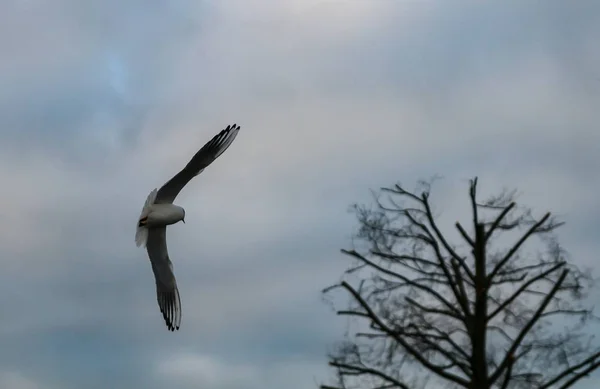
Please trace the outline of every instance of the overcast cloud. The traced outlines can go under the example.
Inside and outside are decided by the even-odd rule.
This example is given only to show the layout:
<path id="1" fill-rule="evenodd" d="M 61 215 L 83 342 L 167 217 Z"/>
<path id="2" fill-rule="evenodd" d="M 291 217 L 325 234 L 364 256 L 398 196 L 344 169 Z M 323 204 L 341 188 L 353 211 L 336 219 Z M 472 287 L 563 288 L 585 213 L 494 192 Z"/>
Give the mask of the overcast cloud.
<path id="1" fill-rule="evenodd" d="M 599 253 L 600 117 L 600 4 L 595 1 L 464 2 L 389 0 L 186 0 L 162 1 L 120 0 L 6 0 L 0 3 L 0 201 L 0 387 L 4 389 L 119 389 L 196 388 L 229 389 L 313 388 L 331 375 L 325 358 L 328 347 L 343 336 L 346 323 L 321 301 L 320 290 L 338 279 L 347 264 L 338 249 L 348 246 L 355 224 L 347 209 L 352 202 L 369 200 L 369 189 L 401 181 L 411 187 L 418 178 L 444 175 L 433 195 L 438 208 L 451 214 L 446 226 L 461 216 L 469 178 L 478 174 L 482 190 L 488 194 L 507 186 L 521 190 L 520 200 L 540 213 L 550 209 L 568 222 L 559 235 L 577 264 L 595 266 Z M 183 320 L 180 332 L 167 332 L 155 301 L 155 286 L 145 250 L 134 247 L 134 225 L 147 194 L 170 178 L 215 133 L 234 121 L 243 128 L 230 149 L 182 191 L 176 202 L 186 209 L 186 223 L 168 227 L 169 249 L 182 296 Z M 599 373 L 576 388 L 598 388 Z"/>

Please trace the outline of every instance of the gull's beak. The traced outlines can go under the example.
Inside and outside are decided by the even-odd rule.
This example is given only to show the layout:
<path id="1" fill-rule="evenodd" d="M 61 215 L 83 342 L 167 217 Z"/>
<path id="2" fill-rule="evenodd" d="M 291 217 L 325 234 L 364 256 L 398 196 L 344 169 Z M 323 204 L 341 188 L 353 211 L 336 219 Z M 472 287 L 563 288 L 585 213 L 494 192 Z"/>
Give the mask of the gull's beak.
<path id="1" fill-rule="evenodd" d="M 185 219 L 182 219 L 182 221 L 185 225 Z"/>

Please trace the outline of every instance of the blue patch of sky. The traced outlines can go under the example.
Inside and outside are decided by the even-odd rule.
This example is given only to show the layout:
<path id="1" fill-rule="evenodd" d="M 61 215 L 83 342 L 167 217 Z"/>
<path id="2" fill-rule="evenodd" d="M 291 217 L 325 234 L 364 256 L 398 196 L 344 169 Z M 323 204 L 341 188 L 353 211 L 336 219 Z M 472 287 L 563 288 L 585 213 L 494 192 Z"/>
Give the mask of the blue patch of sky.
<path id="1" fill-rule="evenodd" d="M 127 97 L 129 86 L 129 73 L 126 62 L 123 59 L 119 54 L 113 51 L 109 51 L 106 55 L 106 65 L 108 72 L 108 83 L 117 94 L 123 98 Z"/>

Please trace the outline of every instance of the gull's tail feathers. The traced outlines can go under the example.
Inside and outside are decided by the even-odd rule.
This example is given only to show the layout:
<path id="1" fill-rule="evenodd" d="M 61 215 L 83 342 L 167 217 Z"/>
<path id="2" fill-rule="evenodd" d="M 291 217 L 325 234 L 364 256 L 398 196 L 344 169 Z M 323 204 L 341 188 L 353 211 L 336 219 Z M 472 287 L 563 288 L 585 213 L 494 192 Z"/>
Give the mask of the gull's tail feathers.
<path id="1" fill-rule="evenodd" d="M 142 209 L 137 225 L 135 239 L 136 247 L 145 246 L 148 236 L 148 230 L 145 225 L 146 219 L 156 199 L 157 193 L 157 188 L 151 191 L 146 200 Z"/>

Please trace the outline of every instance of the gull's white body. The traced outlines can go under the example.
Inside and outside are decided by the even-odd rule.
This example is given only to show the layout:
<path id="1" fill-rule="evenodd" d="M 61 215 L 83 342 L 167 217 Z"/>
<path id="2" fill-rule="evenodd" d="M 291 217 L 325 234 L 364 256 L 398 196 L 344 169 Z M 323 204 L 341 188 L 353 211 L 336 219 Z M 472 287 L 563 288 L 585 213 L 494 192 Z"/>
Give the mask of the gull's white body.
<path id="1" fill-rule="evenodd" d="M 146 215 L 147 219 L 145 225 L 147 228 L 160 227 L 174 224 L 180 221 L 184 220 L 185 215 L 185 211 L 182 207 L 172 204 L 151 204 Z"/>
<path id="2" fill-rule="evenodd" d="M 154 189 L 147 197 L 138 221 L 135 238 L 136 245 L 146 247 L 155 277 L 158 303 L 169 330 L 179 329 L 181 320 L 181 303 L 171 261 L 167 250 L 166 239 L 166 227 L 185 220 L 185 210 L 181 207 L 173 204 L 173 201 L 182 188 L 194 177 L 198 175 L 229 147 L 237 135 L 240 127 L 235 125 L 228 127 L 215 136 L 199 150 L 185 167 L 158 190 Z"/>
<path id="3" fill-rule="evenodd" d="M 157 227 L 171 225 L 183 220 L 185 215 L 185 212 L 183 208 L 179 206 L 171 204 L 154 204 L 151 208 L 148 217 L 147 226 L 151 228 L 152 227 Z"/>
<path id="4" fill-rule="evenodd" d="M 183 208 L 172 204 L 155 204 L 157 193 L 157 189 L 154 189 L 148 196 L 138 220 L 146 219 L 145 223 L 143 226 L 138 223 L 136 231 L 135 241 L 137 247 L 145 246 L 147 242 L 149 229 L 152 228 L 165 227 L 176 223 L 184 219 L 185 215 L 185 212 Z"/>

